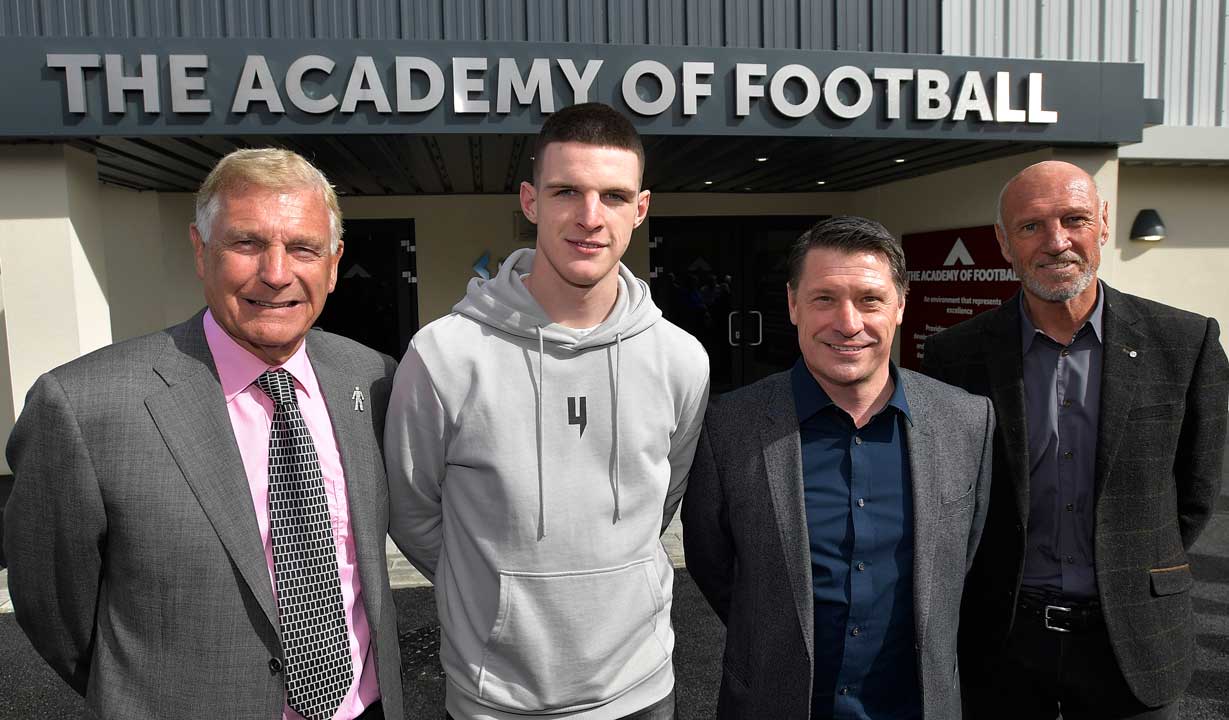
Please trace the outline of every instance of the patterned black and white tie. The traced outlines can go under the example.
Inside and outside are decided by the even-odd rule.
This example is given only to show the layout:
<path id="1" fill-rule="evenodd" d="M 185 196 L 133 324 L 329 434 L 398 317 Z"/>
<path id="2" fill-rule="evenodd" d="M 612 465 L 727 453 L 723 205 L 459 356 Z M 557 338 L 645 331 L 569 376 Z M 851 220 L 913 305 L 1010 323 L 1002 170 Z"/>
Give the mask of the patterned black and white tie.
<path id="1" fill-rule="evenodd" d="M 285 653 L 287 703 L 307 720 L 332 717 L 352 684 L 353 672 L 333 533 L 323 478 L 314 444 L 299 408 L 292 376 L 282 369 L 265 371 L 254 383 L 273 400 L 275 406 L 270 437 L 268 467 L 268 512 L 283 649 Z"/>

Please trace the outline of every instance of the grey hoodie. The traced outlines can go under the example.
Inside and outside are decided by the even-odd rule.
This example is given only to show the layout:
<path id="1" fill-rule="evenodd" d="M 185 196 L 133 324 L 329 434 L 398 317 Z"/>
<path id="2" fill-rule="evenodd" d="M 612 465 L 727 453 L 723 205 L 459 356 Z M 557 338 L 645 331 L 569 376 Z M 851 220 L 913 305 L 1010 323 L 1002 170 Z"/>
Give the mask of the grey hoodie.
<path id="1" fill-rule="evenodd" d="M 449 679 L 447 708 L 456 718 L 510 718 L 536 715 L 593 720 L 621 717 L 658 701 L 673 688 L 671 607 L 673 570 L 658 538 L 681 501 L 707 398 L 708 360 L 697 340 L 662 318 L 645 285 L 620 264 L 618 300 L 606 320 L 588 332 L 553 324 L 523 285 L 522 276 L 531 271 L 534 250 L 514 252 L 491 281 L 474 280 L 453 313 L 424 327 L 414 338 L 397 372 L 386 422 L 385 449 L 391 496 L 390 535 L 412 563 L 434 582 L 441 625 L 441 660 Z"/>

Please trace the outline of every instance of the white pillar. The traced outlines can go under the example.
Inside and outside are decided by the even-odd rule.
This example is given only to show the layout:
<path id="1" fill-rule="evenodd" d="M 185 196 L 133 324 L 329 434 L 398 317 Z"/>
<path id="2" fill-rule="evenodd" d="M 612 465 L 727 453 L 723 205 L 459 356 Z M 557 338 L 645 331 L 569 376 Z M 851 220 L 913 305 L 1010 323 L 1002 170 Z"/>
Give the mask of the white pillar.
<path id="1" fill-rule="evenodd" d="M 63 145 L 22 144 L 0 147 L 0 344 L 0 441 L 6 442 L 14 421 L 21 410 L 27 390 L 41 373 L 112 342 L 111 323 L 107 295 L 100 195 L 95 156 Z M 9 472 L 7 464 L 0 462 L 0 471 Z"/>

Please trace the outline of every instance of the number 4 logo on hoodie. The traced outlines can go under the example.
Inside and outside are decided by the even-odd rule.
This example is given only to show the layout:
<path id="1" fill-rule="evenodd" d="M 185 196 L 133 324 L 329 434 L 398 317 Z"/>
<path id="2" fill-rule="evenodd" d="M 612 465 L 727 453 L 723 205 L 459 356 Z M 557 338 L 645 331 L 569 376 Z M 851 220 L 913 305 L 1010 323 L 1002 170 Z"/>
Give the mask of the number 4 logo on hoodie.
<path id="1" fill-rule="evenodd" d="M 568 397 L 568 425 L 580 425 L 580 435 L 582 438 L 587 423 L 586 396 L 580 396 L 578 397 Z"/>

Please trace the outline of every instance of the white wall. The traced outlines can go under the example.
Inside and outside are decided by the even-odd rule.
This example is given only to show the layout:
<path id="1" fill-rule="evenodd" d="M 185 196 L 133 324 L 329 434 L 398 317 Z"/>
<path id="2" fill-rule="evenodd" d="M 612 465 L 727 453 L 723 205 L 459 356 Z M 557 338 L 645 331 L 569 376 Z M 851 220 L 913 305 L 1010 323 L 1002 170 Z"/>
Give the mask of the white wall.
<path id="1" fill-rule="evenodd" d="M 1121 166 L 1119 170 L 1119 204 L 1108 253 L 1116 262 L 1113 284 L 1120 289 L 1215 318 L 1221 326 L 1221 343 L 1229 350 L 1225 327 L 1229 320 L 1229 167 Z M 1136 214 L 1145 207 L 1158 210 L 1167 229 L 1167 239 L 1158 243 L 1134 242 L 1129 239 L 1130 228 Z"/>
<path id="2" fill-rule="evenodd" d="M 3 310 L 3 338 L 0 388 L 0 438 L 6 439 L 30 386 L 41 373 L 111 342 L 111 331 L 101 202 L 94 156 L 65 146 L 25 144 L 0 147 L 0 294 Z M 8 473 L 8 466 L 0 460 L 0 471 Z"/>

